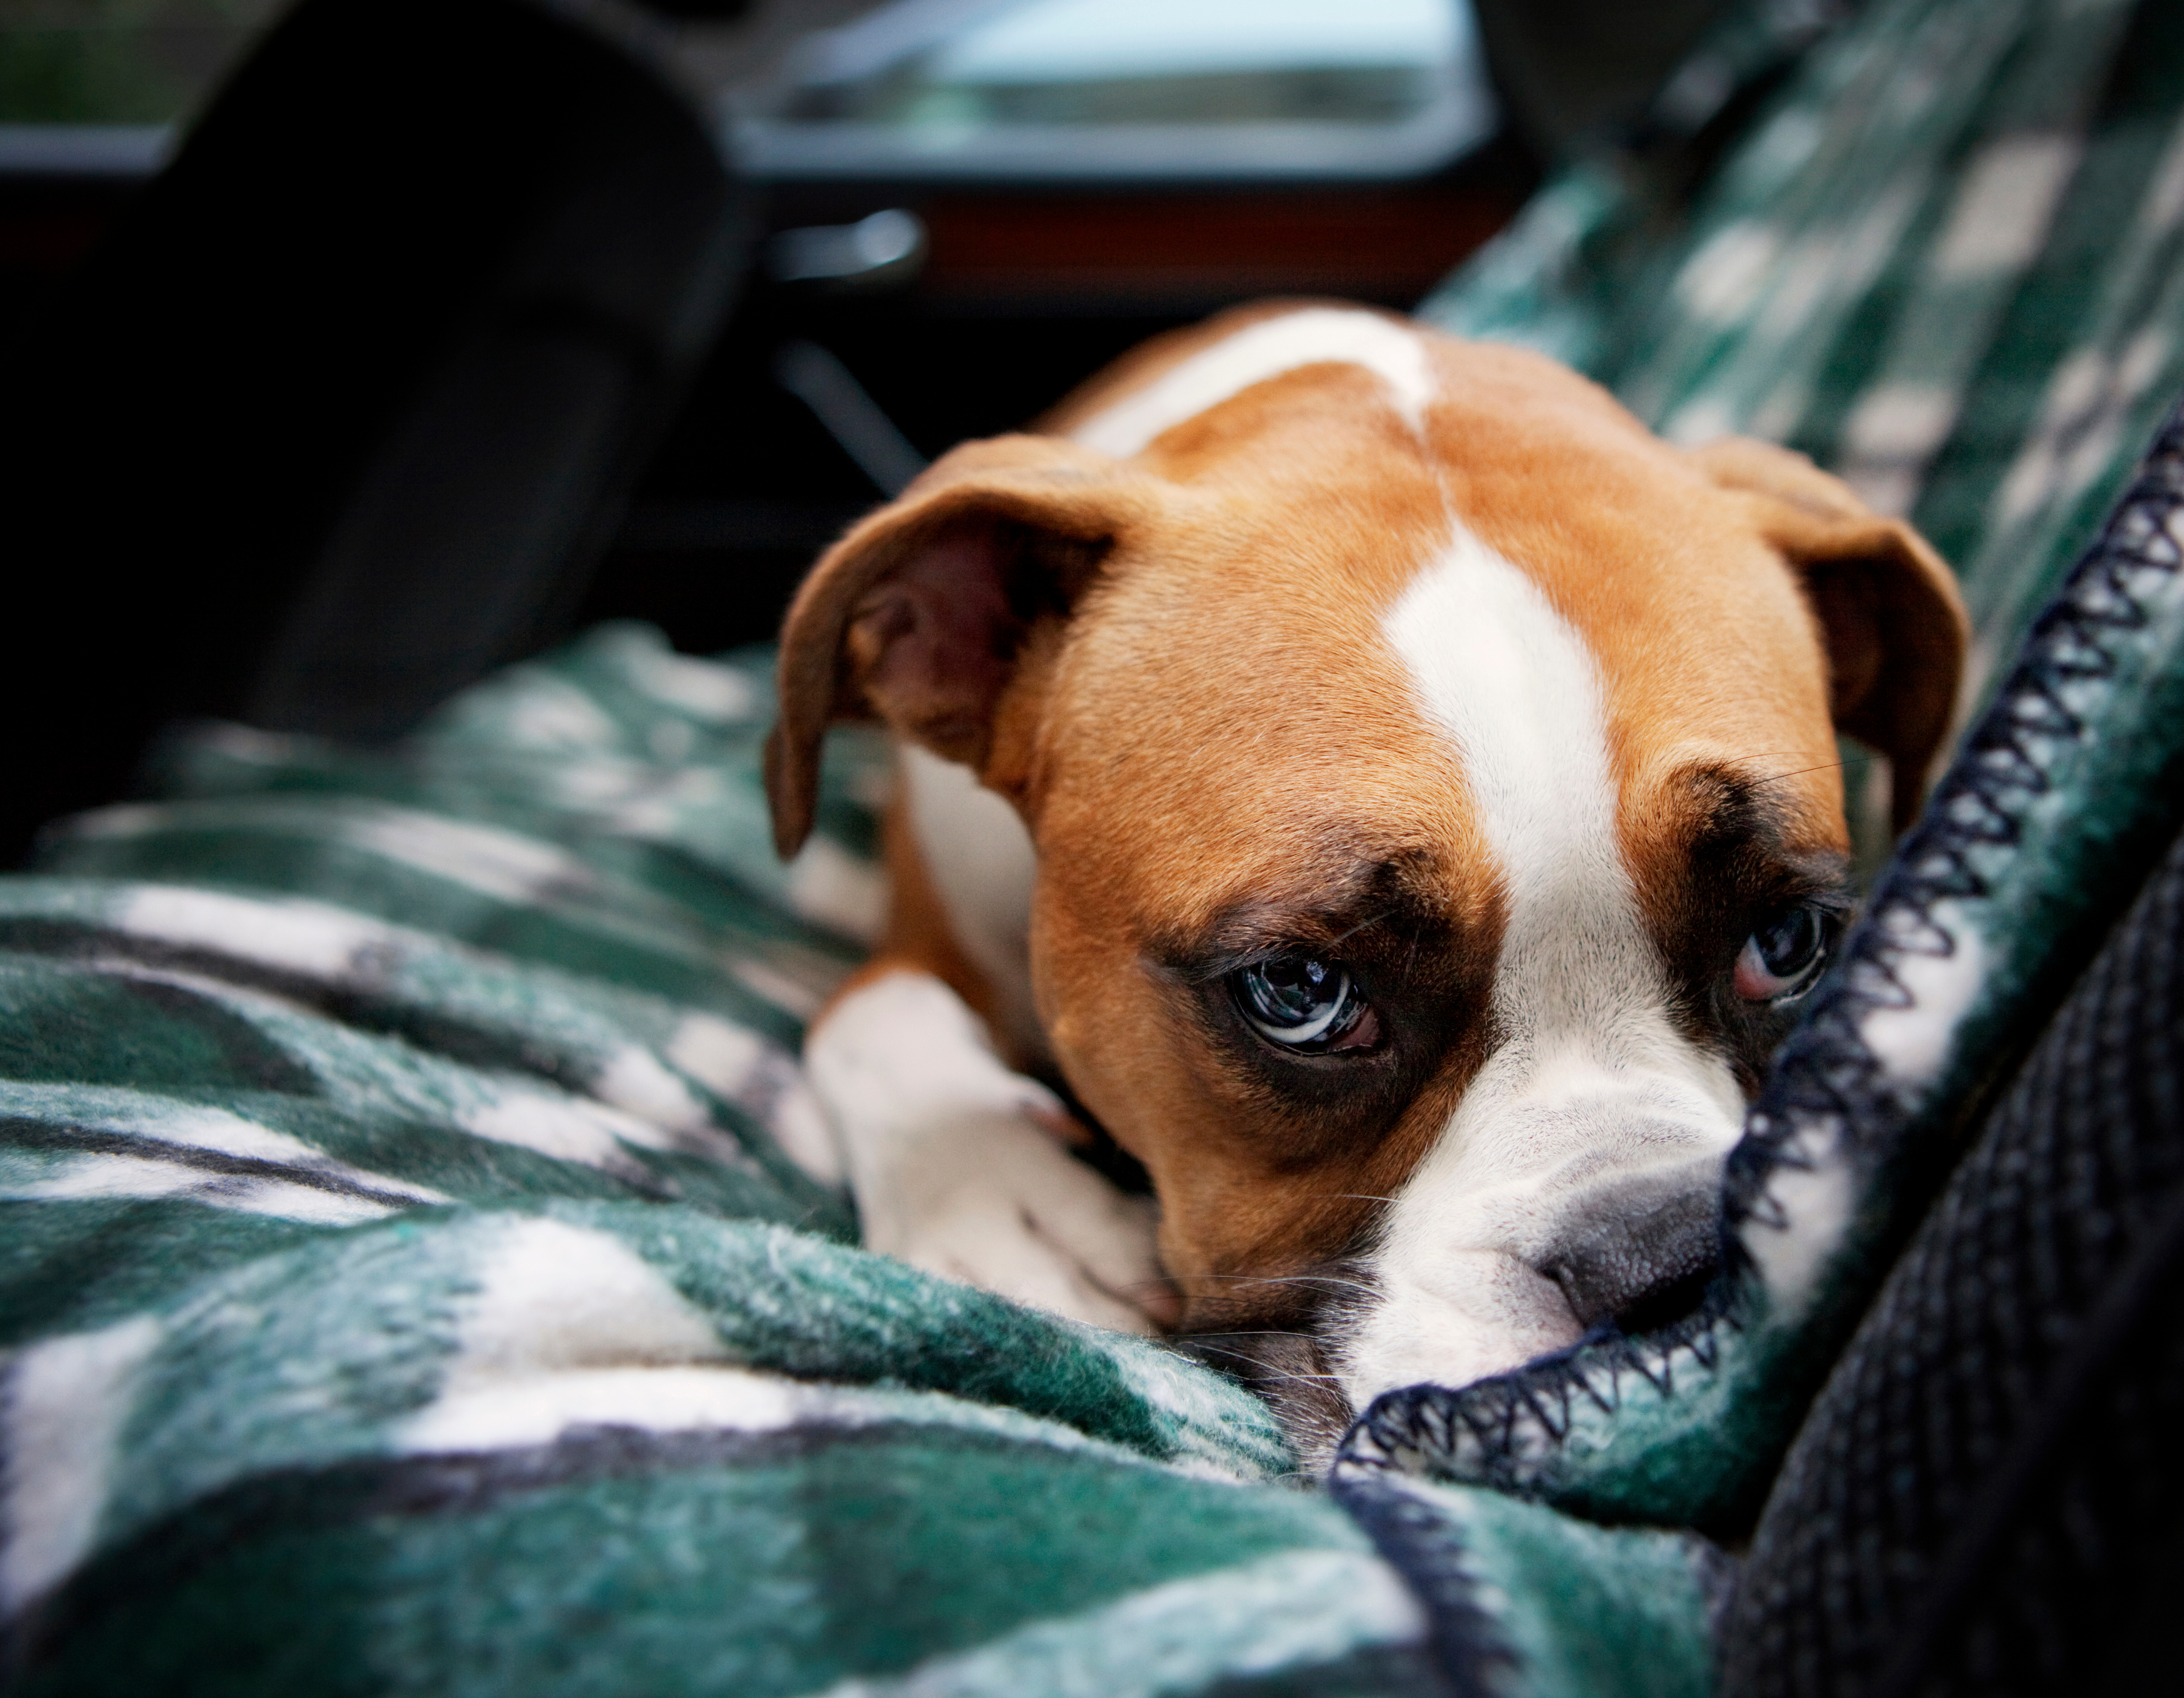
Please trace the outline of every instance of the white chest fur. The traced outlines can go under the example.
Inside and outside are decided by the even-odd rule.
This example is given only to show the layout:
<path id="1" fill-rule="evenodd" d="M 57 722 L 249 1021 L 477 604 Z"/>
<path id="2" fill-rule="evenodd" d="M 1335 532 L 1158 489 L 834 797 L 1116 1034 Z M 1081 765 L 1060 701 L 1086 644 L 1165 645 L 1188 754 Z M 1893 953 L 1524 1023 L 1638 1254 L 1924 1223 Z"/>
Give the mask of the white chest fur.
<path id="1" fill-rule="evenodd" d="M 1036 859 L 1034 844 L 1018 815 L 1006 800 L 983 787 L 970 769 L 905 743 L 900 751 L 900 773 L 909 818 L 928 877 L 950 921 L 954 938 L 993 988 L 1004 1034 L 1023 1055 L 1043 1056 L 1046 1049 L 1032 999 L 1028 958 L 1028 934 Z"/>

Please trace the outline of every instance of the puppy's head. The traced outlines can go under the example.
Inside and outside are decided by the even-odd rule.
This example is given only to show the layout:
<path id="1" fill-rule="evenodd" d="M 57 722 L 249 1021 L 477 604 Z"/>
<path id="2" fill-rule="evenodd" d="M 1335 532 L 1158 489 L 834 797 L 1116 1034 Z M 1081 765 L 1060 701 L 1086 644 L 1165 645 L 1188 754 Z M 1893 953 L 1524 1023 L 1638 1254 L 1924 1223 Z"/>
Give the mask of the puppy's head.
<path id="1" fill-rule="evenodd" d="M 1673 1304 L 1713 1262 L 1719 1172 L 1762 1065 L 1833 948 L 1847 903 L 1838 727 L 1889 757 L 1898 823 L 1909 816 L 1951 711 L 1964 625 L 1947 571 L 1923 542 L 1795 456 L 1747 442 L 1685 454 L 1656 440 L 1594 385 L 1520 351 L 1456 342 L 1378 315 L 1320 308 L 1236 318 L 1146 355 L 1062 411 L 1053 436 L 1008 437 L 960 448 L 829 553 L 789 615 L 769 779 L 784 852 L 809 829 L 819 738 L 832 717 L 869 714 L 980 777 L 1020 810 L 1039 849 L 1033 980 L 1054 1055 L 1084 1103 L 1150 1170 L 1163 1211 L 1162 1252 L 1187 1298 L 1186 1330 L 1277 1339 L 1245 1347 L 1328 1422 L 1396 1384 L 1465 1382 Z"/>

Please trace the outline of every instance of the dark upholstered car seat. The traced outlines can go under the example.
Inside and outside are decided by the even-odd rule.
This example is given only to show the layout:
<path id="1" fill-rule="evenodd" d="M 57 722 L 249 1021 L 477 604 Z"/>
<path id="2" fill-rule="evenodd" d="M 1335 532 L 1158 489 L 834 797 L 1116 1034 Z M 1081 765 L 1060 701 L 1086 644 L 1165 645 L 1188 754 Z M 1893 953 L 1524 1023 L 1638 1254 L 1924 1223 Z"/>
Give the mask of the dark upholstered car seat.
<path id="1" fill-rule="evenodd" d="M 125 793 L 148 735 L 176 715 L 230 714 L 270 727 L 371 740 L 398 734 L 445 695 L 555 633 L 612 520 L 616 499 L 722 320 L 746 244 L 742 202 L 707 123 L 649 59 L 639 14 L 502 0 L 306 0 L 257 50 L 1 377 L 0 527 L 24 610 L 0 693 L 16 736 L 0 791 L 0 856 L 14 862 L 43 820 Z"/>

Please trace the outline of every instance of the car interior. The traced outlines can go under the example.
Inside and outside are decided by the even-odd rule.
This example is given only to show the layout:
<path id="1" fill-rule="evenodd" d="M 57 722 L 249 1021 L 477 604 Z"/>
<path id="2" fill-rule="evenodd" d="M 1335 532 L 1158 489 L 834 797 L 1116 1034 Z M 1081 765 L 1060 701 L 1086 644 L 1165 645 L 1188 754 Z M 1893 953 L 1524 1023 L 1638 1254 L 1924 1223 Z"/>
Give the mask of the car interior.
<path id="1" fill-rule="evenodd" d="M 2152 0 L 55 0 L 0 20 L 0 551 L 16 594 L 0 816 L 0 1197 L 35 1224 L 1 1255 L 0 1690 L 953 1693 L 1726 1695 L 2135 1692 L 2163 1678 L 2181 1565 L 2184 951 L 2184 18 Z M 802 1022 L 856 956 L 772 859 L 758 779 L 771 638 L 814 554 L 958 441 L 1022 428 L 1130 346 L 1245 299 L 1339 297 L 1564 357 L 1679 444 L 1740 430 L 1796 447 L 1935 537 L 1964 577 L 1974 638 L 1953 760 L 1892 853 L 1885 772 L 1845 745 L 1869 905 L 1761 1083 L 1722 1183 L 1720 1258 L 1664 1310 L 1468 1387 L 1412 1386 L 1359 1411 L 1321 1478 L 1301 1482 L 1240 1372 L 871 1264 L 844 1197 L 791 1159 Z M 542 1291 L 493 1314 L 556 1428 L 488 1381 L 426 1383 L 476 1342 L 413 1344 L 506 1290 L 512 1267 Z M 872 849 L 873 754 L 830 768 L 818 835 L 835 871 Z"/>
<path id="2" fill-rule="evenodd" d="M 1244 298 L 1312 294 L 1406 308 L 1513 214 L 1558 139 L 1621 120 L 1708 16 L 1706 4 L 1664 8 L 1641 30 L 1584 6 L 1553 30 L 1535 10 L 1490 8 L 1457 39 L 1462 9 L 1385 0 L 1378 67 L 1314 66 L 1358 10 L 1298 5 L 1285 64 L 1183 70 L 1152 59 L 1206 55 L 1206 43 L 1157 42 L 1105 81 L 999 68 L 1036 98 L 1107 99 L 1088 123 L 1034 107 L 971 153 L 933 145 L 941 89 L 905 85 L 979 9 L 883 7 L 844 30 L 815 7 L 593 9 L 580 24 L 522 6 L 310 8 L 278 25 L 261 13 L 106 26 L 114 70 L 53 68 L 48 111 L 78 122 L 0 125 L 1 287 L 9 304 L 8 499 L 18 560 L 38 562 L 54 638 L 8 686 L 47 734 L 8 799 L 7 854 L 19 861 L 42 820 L 124 791 L 155 727 L 197 714 L 369 739 L 395 735 L 455 687 L 582 622 L 638 616 L 694 652 L 766 639 L 808 560 L 916 457 L 1027 422 L 1128 346 Z M 445 559 L 481 540 L 438 526 L 484 526 L 502 560 L 436 605 Z M 819 42 L 877 64 L 860 80 L 813 70 Z M 788 374 L 807 348 L 844 399 L 829 403 Z M 875 260 L 850 236 L 878 214 L 905 214 Z M 449 432 L 502 445 L 452 464 Z M 1488 59 L 1522 80 L 1523 97 L 1491 92 Z M 88 666 L 105 679 L 94 704 L 66 683 Z M 1110 36 L 1144 28 L 1147 8 L 1096 25 Z M 1351 158 L 1325 159 L 1326 135 L 1351 135 Z M 219 90 L 180 144 L 175 122 Z M 1235 49 L 1225 13 L 1206 31 Z M 79 24 L 78 57 L 103 43 Z"/>

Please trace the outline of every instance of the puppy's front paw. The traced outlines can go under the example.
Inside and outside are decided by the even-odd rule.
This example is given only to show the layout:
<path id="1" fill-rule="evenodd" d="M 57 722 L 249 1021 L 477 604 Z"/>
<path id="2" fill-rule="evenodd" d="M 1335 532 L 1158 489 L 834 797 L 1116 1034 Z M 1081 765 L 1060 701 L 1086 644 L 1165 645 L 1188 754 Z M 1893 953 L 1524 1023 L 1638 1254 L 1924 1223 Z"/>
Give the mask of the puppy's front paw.
<path id="1" fill-rule="evenodd" d="M 868 1246 L 926 1269 L 1066 1317 L 1120 1330 L 1151 1333 L 1170 1303 L 1154 1246 L 1157 1216 L 1150 1200 L 1130 1197 L 1068 1155 L 1030 1107 L 1014 1111 L 934 1104 L 934 1119 L 895 1144 L 895 1159 L 883 1161 L 857 1190 Z"/>
<path id="2" fill-rule="evenodd" d="M 1161 1273 L 1154 1242 L 1157 1213 L 1149 1200 L 1128 1196 L 1068 1154 L 1060 1140 L 1069 1119 L 1050 1091 L 1001 1064 L 976 1019 L 950 989 L 927 974 L 891 972 L 854 990 L 830 1009 L 806 1043 L 807 1072 L 839 1136 L 869 1248 L 1062 1316 L 1117 1329 L 1147 1333 L 1173 1316 L 1174 1300 Z"/>

